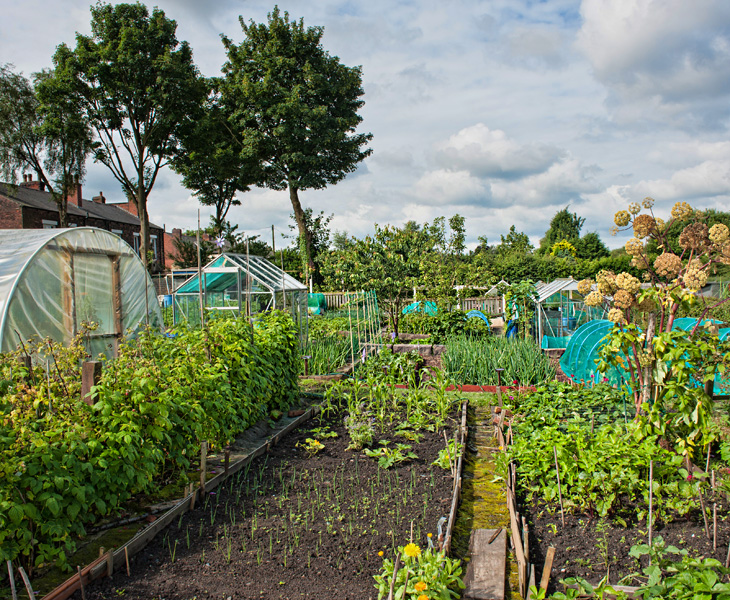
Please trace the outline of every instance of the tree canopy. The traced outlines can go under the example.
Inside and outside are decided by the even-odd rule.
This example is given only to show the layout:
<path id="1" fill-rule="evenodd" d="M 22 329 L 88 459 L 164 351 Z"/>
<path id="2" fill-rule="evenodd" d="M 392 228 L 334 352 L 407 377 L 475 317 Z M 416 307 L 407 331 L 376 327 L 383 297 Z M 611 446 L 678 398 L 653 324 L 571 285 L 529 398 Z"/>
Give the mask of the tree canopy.
<path id="1" fill-rule="evenodd" d="M 75 50 L 62 43 L 52 59 L 57 67 L 74 75 L 74 91 L 96 135 L 93 158 L 106 166 L 121 185 L 128 198 L 136 205 L 140 219 L 141 257 L 146 266 L 149 243 L 149 223 L 147 201 L 160 170 L 174 153 L 180 124 L 185 118 L 198 112 L 205 95 L 205 88 L 192 59 L 192 52 L 187 42 L 179 42 L 176 37 L 176 22 L 166 17 L 163 11 L 155 8 L 151 15 L 142 3 L 114 5 L 99 3 L 91 7 L 91 36 L 77 34 Z"/>
<path id="2" fill-rule="evenodd" d="M 36 73 L 32 82 L 6 65 L 0 67 L 0 165 L 3 177 L 11 183 L 16 183 L 18 170 L 27 169 L 34 171 L 40 181 L 47 187 L 58 207 L 60 227 L 68 226 L 67 208 L 68 198 L 85 172 L 85 161 L 91 150 L 92 137 L 88 122 L 71 92 L 69 75 L 61 69 Z"/>
<path id="3" fill-rule="evenodd" d="M 223 102 L 230 111 L 232 124 L 244 159 L 262 161 L 262 184 L 274 190 L 288 190 L 298 228 L 304 242 L 308 268 L 313 271 L 312 238 L 299 197 L 299 191 L 322 188 L 336 183 L 355 170 L 358 163 L 370 154 L 371 150 L 363 148 L 372 137 L 370 133 L 355 133 L 363 118 L 358 113 L 364 102 L 360 67 L 348 67 L 326 51 L 321 44 L 323 27 L 305 27 L 303 21 L 290 21 L 289 14 L 275 7 L 265 23 L 246 22 L 241 16 L 240 22 L 245 38 L 239 45 L 223 36 L 228 59 L 223 68 L 224 78 L 221 89 Z"/>

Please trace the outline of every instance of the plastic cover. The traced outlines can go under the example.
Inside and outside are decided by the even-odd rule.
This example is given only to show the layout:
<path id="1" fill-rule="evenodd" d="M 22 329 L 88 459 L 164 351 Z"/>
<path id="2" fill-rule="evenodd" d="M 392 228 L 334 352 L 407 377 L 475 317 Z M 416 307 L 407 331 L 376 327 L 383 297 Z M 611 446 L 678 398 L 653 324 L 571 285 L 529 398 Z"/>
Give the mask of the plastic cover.
<path id="1" fill-rule="evenodd" d="M 154 287 L 141 261 L 132 248 L 116 235 L 100 229 L 85 227 L 65 229 L 30 230 L 0 230 L 0 352 L 14 351 L 20 343 L 34 336 L 66 343 L 77 333 L 84 321 L 95 321 L 99 326 L 89 334 L 89 350 L 93 356 L 103 352 L 109 354 L 115 340 L 130 331 L 135 332 L 148 321 L 151 326 L 161 327 L 162 319 Z M 114 292 L 118 271 L 119 293 Z"/>

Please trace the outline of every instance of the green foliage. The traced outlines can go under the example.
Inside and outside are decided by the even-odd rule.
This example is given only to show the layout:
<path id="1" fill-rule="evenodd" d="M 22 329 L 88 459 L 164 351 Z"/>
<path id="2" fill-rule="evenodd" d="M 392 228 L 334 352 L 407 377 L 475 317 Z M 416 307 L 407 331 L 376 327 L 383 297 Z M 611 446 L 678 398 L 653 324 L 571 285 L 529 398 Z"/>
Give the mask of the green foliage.
<path id="1" fill-rule="evenodd" d="M 356 373 L 359 378 L 364 379 L 374 377 L 391 384 L 401 384 L 418 379 L 420 370 L 424 362 L 419 353 L 415 352 L 397 353 L 393 352 L 387 347 L 382 347 L 376 354 L 364 355 L 364 360 L 358 368 Z"/>
<path id="2" fill-rule="evenodd" d="M 75 50 L 64 44 L 59 45 L 53 58 L 56 70 L 67 74 L 72 80 L 75 101 L 79 103 L 96 136 L 93 148 L 94 159 L 107 167 L 120 184 L 128 199 L 137 206 L 141 224 L 140 255 L 145 263 L 149 246 L 149 224 L 147 200 L 160 170 L 174 153 L 181 122 L 198 115 L 206 90 L 192 59 L 192 51 L 186 42 L 179 42 L 176 37 L 176 21 L 167 18 L 162 10 L 154 8 L 151 15 L 146 6 L 140 3 L 111 5 L 100 2 L 91 7 L 91 36 L 77 34 Z"/>
<path id="3" fill-rule="evenodd" d="M 429 334 L 431 343 L 438 344 L 447 343 L 448 339 L 455 336 L 465 335 L 482 338 L 492 336 L 492 331 L 483 320 L 477 318 L 467 319 L 465 311 L 457 310 L 439 310 L 434 316 L 418 312 L 409 313 L 401 317 L 400 323 L 401 331 L 410 333 Z"/>
<path id="4" fill-rule="evenodd" d="M 428 224 L 423 227 L 414 226 L 399 228 L 391 226 L 380 227 L 376 223 L 374 235 L 361 240 L 354 240 L 348 249 L 330 256 L 322 270 L 330 279 L 341 283 L 346 290 L 371 290 L 376 293 L 380 307 L 386 312 L 392 330 L 397 334 L 402 310 L 412 297 L 413 289 L 421 283 L 421 258 L 434 251 L 436 240 Z"/>
<path id="5" fill-rule="evenodd" d="M 234 137 L 229 124 L 230 116 L 220 101 L 220 96 L 217 92 L 219 81 L 215 78 L 207 80 L 208 96 L 201 115 L 193 115 L 183 123 L 180 134 L 180 143 L 171 161 L 171 166 L 182 178 L 183 185 L 192 191 L 204 206 L 213 206 L 215 211 L 212 217 L 215 238 L 222 233 L 227 214 L 231 206 L 239 206 L 242 202 L 235 196 L 239 192 L 245 192 L 260 179 L 259 164 L 255 157 L 242 157 L 240 150 L 240 145 Z"/>
<path id="6" fill-rule="evenodd" d="M 522 385 L 534 385 L 553 379 L 555 375 L 555 369 L 532 339 L 521 340 L 496 337 L 484 339 L 475 339 L 468 337 L 451 337 L 447 342 L 446 352 L 443 356 L 443 368 L 458 384 L 497 385 L 497 368 L 503 368 L 502 383 L 508 385 L 517 382 Z"/>
<path id="7" fill-rule="evenodd" d="M 117 510 L 124 501 L 188 470 L 203 439 L 215 447 L 222 447 L 243 430 L 273 410 L 285 411 L 297 395 L 298 337 L 290 316 L 273 312 L 261 318 L 252 332 L 245 320 L 213 319 L 206 331 L 178 328 L 172 338 L 146 333 L 121 345 L 118 358 L 107 364 L 100 384 L 93 389 L 94 406 L 80 402 L 80 361 L 85 355 L 81 334 L 68 349 L 43 341 L 35 350 L 49 359 L 50 371 L 45 373 L 45 361 L 28 373 L 18 366 L 18 353 L 1 356 L 0 368 L 7 392 L 0 399 L 0 465 L 4 484 L 0 490 L 0 559 L 20 560 L 28 569 L 54 560 L 62 565 L 86 525 Z"/>
<path id="8" fill-rule="evenodd" d="M 553 384 L 539 388 L 535 392 L 515 399 L 514 408 L 522 417 L 513 423 L 514 442 L 503 460 L 513 460 L 517 466 L 520 481 L 529 500 L 535 495 L 552 504 L 559 499 L 554 455 L 556 451 L 565 510 L 617 517 L 627 502 L 640 505 L 638 511 L 630 515 L 642 520 L 648 512 L 649 485 L 648 480 L 649 461 L 654 460 L 654 520 L 670 521 L 676 514 L 684 515 L 697 508 L 698 490 L 702 482 L 692 477 L 682 467 L 682 456 L 660 447 L 657 435 L 647 435 L 641 423 L 634 421 L 626 422 L 624 398 L 617 391 L 606 384 L 577 389 L 565 384 Z"/>
<path id="9" fill-rule="evenodd" d="M 363 148 L 371 138 L 371 134 L 355 132 L 362 119 L 357 111 L 364 105 L 360 67 L 344 66 L 338 58 L 329 54 L 321 45 L 323 27 L 304 27 L 303 20 L 289 21 L 289 14 L 276 7 L 268 16 L 268 22 L 259 24 L 239 18 L 245 39 L 238 45 L 224 35 L 223 40 L 228 59 L 223 68 L 224 76 L 221 88 L 223 103 L 231 112 L 233 129 L 237 132 L 243 158 L 262 161 L 262 184 L 276 190 L 288 189 L 300 235 L 304 241 L 306 262 L 313 269 L 311 232 L 307 228 L 298 192 L 307 189 L 320 189 L 336 183 L 355 170 L 358 163 L 368 156 L 372 150 Z"/>
<path id="10" fill-rule="evenodd" d="M 437 459 L 432 464 L 446 470 L 452 470 L 452 463 L 456 463 L 461 455 L 463 450 L 463 446 L 456 447 L 456 442 L 452 438 L 444 448 L 440 450 Z"/>
<path id="11" fill-rule="evenodd" d="M 62 68 L 35 74 L 33 84 L 20 74 L 13 73 L 8 65 L 0 65 L 0 170 L 6 181 L 15 182 L 17 170 L 30 170 L 35 172 L 51 194 L 58 207 L 60 227 L 68 226 L 67 213 L 68 196 L 76 193 L 76 185 L 85 173 L 85 161 L 91 150 L 92 139 L 89 124 L 73 95 L 67 71 Z"/>
<path id="12" fill-rule="evenodd" d="M 432 599 L 447 600 L 460 597 L 459 591 L 465 587 L 461 577 L 462 570 L 460 560 L 447 557 L 444 552 L 429 548 L 422 552 L 416 545 L 419 554 L 415 557 L 409 557 L 405 550 L 415 546 L 398 547 L 398 553 L 402 555 L 403 560 L 397 574 L 394 589 L 394 599 L 399 600 L 415 598 L 422 594 Z M 384 559 L 380 574 L 374 576 L 379 600 L 388 596 L 394 569 L 394 561 L 390 559 Z"/>
<path id="13" fill-rule="evenodd" d="M 175 261 L 176 266 L 180 268 L 192 268 L 198 266 L 198 250 L 197 243 L 187 237 L 174 238 L 173 243 L 178 255 Z M 200 250 L 200 263 L 202 267 L 209 262 L 211 256 L 215 250 L 214 246 L 211 242 L 201 239 Z"/>
<path id="14" fill-rule="evenodd" d="M 347 337 L 336 335 L 336 336 L 314 340 L 310 339 L 305 346 L 304 351 L 304 355 L 309 357 L 309 373 L 324 375 L 333 373 L 338 369 L 351 361 L 351 339 Z M 354 349 L 356 357 L 359 350 L 359 345 L 356 341 Z"/>
<path id="15" fill-rule="evenodd" d="M 399 443 L 390 448 L 388 440 L 379 441 L 380 447 L 376 449 L 364 449 L 365 456 L 378 459 L 378 465 L 380 468 L 387 469 L 405 462 L 410 459 L 416 459 L 417 455 L 411 450 L 411 446 L 407 444 Z"/>
<path id="16" fill-rule="evenodd" d="M 730 574 L 730 569 L 725 568 L 717 559 L 698 557 L 690 557 L 686 550 L 680 550 L 674 546 L 667 546 L 660 535 L 654 539 L 651 547 L 647 544 L 633 546 L 629 554 L 637 559 L 648 554 L 651 563 L 642 570 L 644 583 L 639 587 L 637 594 L 646 599 L 656 598 L 669 599 L 730 599 L 730 585 L 722 581 Z M 678 561 L 673 557 L 679 557 Z"/>
<path id="17" fill-rule="evenodd" d="M 565 241 L 573 245 L 575 241 L 580 238 L 580 232 L 585 221 L 585 218 L 580 217 L 575 213 L 570 213 L 568 205 L 565 208 L 557 212 L 551 220 L 549 228 L 540 243 L 540 253 L 549 253 L 554 248 L 555 244 Z"/>

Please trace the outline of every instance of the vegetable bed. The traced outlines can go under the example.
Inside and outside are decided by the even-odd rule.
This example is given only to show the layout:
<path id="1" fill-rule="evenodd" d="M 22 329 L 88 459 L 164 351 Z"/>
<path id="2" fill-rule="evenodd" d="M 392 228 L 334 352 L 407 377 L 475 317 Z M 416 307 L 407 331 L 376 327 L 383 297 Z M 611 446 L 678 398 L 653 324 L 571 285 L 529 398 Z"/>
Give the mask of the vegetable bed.
<path id="1" fill-rule="evenodd" d="M 249 598 L 377 598 L 374 575 L 380 572 L 385 559 L 412 540 L 425 554 L 430 532 L 435 543 L 439 518 L 448 516 L 453 483 L 450 471 L 432 464 L 444 450 L 443 428 L 421 429 L 411 441 L 388 432 L 378 434 L 372 448 L 382 455 L 379 459 L 351 450 L 342 412 L 329 412 L 329 420 L 311 423 L 282 441 L 269 452 L 207 497 L 206 501 L 155 538 L 146 549 L 131 561 L 131 578 L 122 571 L 87 590 L 87 598 Z M 401 462 L 391 460 L 398 444 L 403 444 L 401 455 L 415 454 Z M 450 439 L 453 435 L 452 423 L 445 430 Z"/>

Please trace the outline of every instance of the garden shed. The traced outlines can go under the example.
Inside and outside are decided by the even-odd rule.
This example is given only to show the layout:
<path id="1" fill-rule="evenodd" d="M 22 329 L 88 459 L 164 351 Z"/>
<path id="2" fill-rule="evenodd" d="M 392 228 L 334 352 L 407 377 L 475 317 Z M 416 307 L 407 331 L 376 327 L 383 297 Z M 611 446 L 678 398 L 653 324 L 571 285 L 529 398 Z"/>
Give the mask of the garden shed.
<path id="1" fill-rule="evenodd" d="M 251 316 L 269 310 L 284 310 L 290 313 L 300 329 L 300 333 L 306 338 L 308 303 L 308 291 L 307 287 L 262 256 L 228 253 L 223 253 L 201 268 L 201 276 L 196 273 L 174 292 L 172 305 L 174 322 L 184 319 L 192 323 L 199 323 L 201 304 L 208 313 L 220 311 L 230 311 L 238 315 Z"/>
<path id="2" fill-rule="evenodd" d="M 88 227 L 64 229 L 22 230 L 0 230 L 0 352 L 12 351 L 31 337 L 50 338 L 58 342 L 68 343 L 80 330 L 84 322 L 95 322 L 97 327 L 86 335 L 88 351 L 94 356 L 99 354 L 114 355 L 119 341 L 127 331 L 134 332 L 146 325 L 161 327 L 162 319 L 153 285 L 140 259 L 131 247 L 118 236 L 104 230 Z"/>

